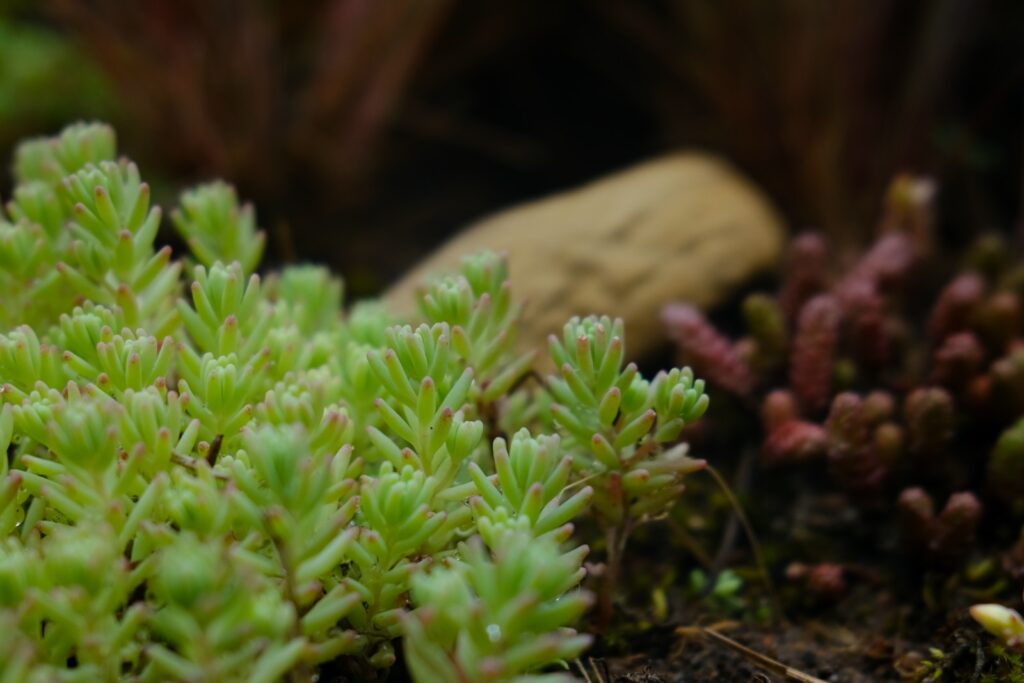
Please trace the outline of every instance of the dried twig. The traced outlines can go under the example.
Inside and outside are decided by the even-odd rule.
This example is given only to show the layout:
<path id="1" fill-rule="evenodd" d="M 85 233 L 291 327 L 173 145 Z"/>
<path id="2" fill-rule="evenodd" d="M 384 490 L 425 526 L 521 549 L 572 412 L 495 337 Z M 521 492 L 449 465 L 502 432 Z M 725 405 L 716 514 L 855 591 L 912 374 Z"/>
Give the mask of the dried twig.
<path id="1" fill-rule="evenodd" d="M 734 530 L 736 522 L 742 527 L 752 550 L 758 570 L 769 596 L 769 601 L 776 621 L 784 620 L 784 615 L 772 580 L 764 556 L 762 548 L 755 534 L 748 518 L 735 494 L 724 479 L 716 469 L 709 465 L 706 470 L 712 477 L 726 496 L 734 511 L 734 515 L 731 521 L 731 525 Z M 727 530 L 727 540 L 723 540 L 723 544 L 715 559 L 710 585 L 714 585 L 714 577 L 718 572 L 724 560 L 728 548 L 732 542 L 730 536 L 734 536 L 735 532 Z"/>
<path id="2" fill-rule="evenodd" d="M 689 637 L 698 635 L 730 648 L 745 658 L 753 662 L 774 674 L 785 677 L 786 679 L 803 683 L 826 683 L 824 680 L 790 667 L 774 659 L 756 651 L 726 636 L 713 628 L 699 627 L 681 627 L 676 630 L 678 634 Z"/>

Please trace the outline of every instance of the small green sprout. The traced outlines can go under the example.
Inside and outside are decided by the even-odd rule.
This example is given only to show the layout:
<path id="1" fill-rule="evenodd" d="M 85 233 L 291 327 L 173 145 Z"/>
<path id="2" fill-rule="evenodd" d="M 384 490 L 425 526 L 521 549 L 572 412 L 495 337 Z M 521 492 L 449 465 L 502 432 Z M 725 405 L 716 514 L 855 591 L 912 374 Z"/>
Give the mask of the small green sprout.
<path id="1" fill-rule="evenodd" d="M 174 225 L 185 240 L 196 259 L 205 266 L 210 267 L 216 262 L 238 262 L 245 273 L 253 272 L 261 260 L 266 238 L 265 233 L 256 229 L 255 212 L 251 204 L 240 205 L 234 188 L 221 181 L 215 181 L 186 191 L 180 199 L 181 207 L 170 214 Z"/>
<path id="2" fill-rule="evenodd" d="M 407 663 L 416 680 L 422 683 L 445 683 L 449 681 L 514 681 L 518 683 L 553 683 L 572 679 L 562 674 L 530 675 L 538 669 L 576 658 L 588 645 L 591 639 L 568 628 L 589 607 L 590 595 L 575 589 L 585 572 L 579 568 L 587 549 L 584 545 L 571 554 L 560 554 L 553 540 L 539 540 L 524 532 L 509 531 L 490 553 L 478 537 L 463 546 L 463 560 L 414 577 L 413 597 L 421 606 L 406 618 L 405 650 Z"/>
<path id="3" fill-rule="evenodd" d="M 478 526 L 489 546 L 496 548 L 503 525 L 513 520 L 525 520 L 532 535 L 539 537 L 549 536 L 560 542 L 568 540 L 574 530 L 570 521 L 581 516 L 593 495 L 593 489 L 586 485 L 571 495 L 567 495 L 567 486 L 572 470 L 572 457 L 563 453 L 558 435 L 533 439 L 525 428 L 514 434 L 510 448 L 500 436 L 493 444 L 493 458 L 496 474 L 488 477 L 479 465 L 471 463 L 469 467 L 479 495 L 471 500 Z"/>
<path id="4" fill-rule="evenodd" d="M 58 136 L 51 138 L 36 138 L 22 143 L 15 152 L 14 175 L 19 186 L 32 182 L 42 182 L 53 186 L 83 168 L 116 158 L 116 136 L 112 127 L 101 123 L 77 123 L 67 127 Z"/>
<path id="5" fill-rule="evenodd" d="M 517 354 L 515 330 L 521 314 L 521 306 L 513 302 L 506 263 L 501 257 L 488 251 L 464 258 L 460 274 L 439 278 L 420 292 L 419 303 L 424 317 L 431 322 L 446 322 L 451 327 L 451 344 L 462 361 L 477 372 L 477 400 L 486 405 L 493 403 L 507 393 L 530 369 L 534 354 L 530 352 Z"/>

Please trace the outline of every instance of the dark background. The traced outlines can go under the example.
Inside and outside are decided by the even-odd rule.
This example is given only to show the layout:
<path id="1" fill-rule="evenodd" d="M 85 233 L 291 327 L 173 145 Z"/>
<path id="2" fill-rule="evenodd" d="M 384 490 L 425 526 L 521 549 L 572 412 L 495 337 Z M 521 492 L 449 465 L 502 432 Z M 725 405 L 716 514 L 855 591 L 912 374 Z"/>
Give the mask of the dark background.
<path id="1" fill-rule="evenodd" d="M 324 261 L 345 275 L 349 289 L 358 295 L 375 292 L 466 222 L 513 203 L 544 195 L 670 150 L 698 147 L 726 156 L 765 188 L 793 228 L 818 227 L 842 244 L 855 245 L 871 235 L 886 183 L 901 170 L 932 175 L 940 183 L 940 227 L 947 246 L 955 249 L 980 232 L 995 229 L 1020 233 L 1024 114 L 1024 3 L 965 0 L 723 0 L 564 0 L 314 0 L 309 2 L 221 0 L 46 0 L 39 2 L 0 0 L 0 154 L 7 160 L 18 137 L 49 133 L 78 118 L 105 118 L 117 126 L 122 151 L 137 161 L 166 209 L 184 185 L 222 175 L 256 205 L 261 224 L 270 234 L 267 263 L 300 260 Z"/>

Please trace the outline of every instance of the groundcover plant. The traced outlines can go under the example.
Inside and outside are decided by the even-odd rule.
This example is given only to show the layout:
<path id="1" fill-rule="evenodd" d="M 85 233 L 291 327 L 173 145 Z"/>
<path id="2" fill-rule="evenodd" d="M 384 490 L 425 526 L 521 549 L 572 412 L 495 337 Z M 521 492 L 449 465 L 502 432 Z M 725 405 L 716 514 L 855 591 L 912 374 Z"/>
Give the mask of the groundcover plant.
<path id="1" fill-rule="evenodd" d="M 155 245 L 162 220 L 135 165 L 116 156 L 114 131 L 103 124 L 78 124 L 51 139 L 29 140 L 16 151 L 13 196 L 0 216 L 0 440 L 6 453 L 0 463 L 0 681 L 307 681 L 327 664 L 355 679 L 395 664 L 397 640 L 415 681 L 555 681 L 591 641 L 573 628 L 594 598 L 581 587 L 588 548 L 574 534 L 572 521 L 587 513 L 606 535 L 606 576 L 598 595 L 608 620 L 625 539 L 636 525 L 664 513 L 680 494 L 683 477 L 704 464 L 688 457 L 677 437 L 708 408 L 702 382 L 682 368 L 645 379 L 626 361 L 622 322 L 596 317 L 570 320 L 548 351 L 556 371 L 544 380 L 534 369 L 534 353 L 520 353 L 514 336 L 520 308 L 512 296 L 503 259 L 487 253 L 468 256 L 460 270 L 423 284 L 419 320 L 397 320 L 378 303 L 362 303 L 342 312 L 342 284 L 323 268 L 296 265 L 262 279 L 255 273 L 264 244 L 253 214 L 223 182 L 186 192 L 171 221 L 191 249 L 184 261 Z"/>
<path id="2" fill-rule="evenodd" d="M 1015 582 L 1023 576 L 1024 536 L 1020 531 L 1024 499 L 1024 268 L 1011 245 L 995 234 L 982 237 L 950 268 L 937 255 L 930 182 L 903 175 L 893 182 L 875 241 L 846 267 L 822 234 L 806 233 L 793 238 L 779 291 L 753 294 L 744 301 L 745 336 L 732 340 L 693 306 L 675 303 L 663 313 L 680 355 L 750 416 L 759 416 L 759 457 L 764 468 L 806 468 L 821 462 L 849 505 L 863 510 L 869 534 L 881 539 L 891 519 L 899 531 L 894 546 L 915 569 L 926 569 L 949 584 L 946 595 L 955 594 L 957 570 L 963 569 L 967 597 L 973 577 L 999 576 L 998 566 Z M 1017 611 L 994 602 L 971 607 L 972 617 L 1015 653 L 1007 665 L 1018 681 L 1022 670 L 1018 655 L 1024 644 L 1024 621 Z M 841 593 L 842 567 L 826 561 L 812 568 L 798 567 L 792 578 L 804 581 L 809 593 Z M 994 589 L 977 592 L 985 599 L 1000 598 L 1006 591 L 993 580 Z M 914 680 L 940 680 L 932 670 Z"/>

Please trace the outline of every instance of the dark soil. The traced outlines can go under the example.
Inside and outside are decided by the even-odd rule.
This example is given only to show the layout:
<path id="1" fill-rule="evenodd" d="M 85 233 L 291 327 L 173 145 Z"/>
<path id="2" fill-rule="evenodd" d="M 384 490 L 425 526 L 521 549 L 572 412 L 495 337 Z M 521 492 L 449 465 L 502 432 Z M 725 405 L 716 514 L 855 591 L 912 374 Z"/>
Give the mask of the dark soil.
<path id="1" fill-rule="evenodd" d="M 648 640 L 633 653 L 593 657 L 593 663 L 608 682 L 682 683 L 693 681 L 773 681 L 800 680 L 796 675 L 801 674 L 839 683 L 859 683 L 906 680 L 922 669 L 922 663 L 934 646 L 956 655 L 957 659 L 976 652 L 982 658 L 984 639 L 975 627 L 962 618 L 955 624 L 945 625 L 930 639 L 922 633 L 920 639 L 902 631 L 911 613 L 891 594 L 866 585 L 855 589 L 838 605 L 819 615 L 803 615 L 779 624 L 756 624 L 733 621 L 707 625 L 754 652 L 773 659 L 792 670 L 789 678 L 775 667 L 761 664 L 751 656 L 704 636 L 690 625 L 661 626 L 648 632 Z M 694 610 L 695 623 L 707 623 L 707 617 Z"/>
<path id="2" fill-rule="evenodd" d="M 891 508 L 850 498 L 835 491 L 822 470 L 762 471 L 750 465 L 750 474 L 733 478 L 759 538 L 770 571 L 772 588 L 767 588 L 742 531 L 728 540 L 726 530 L 732 511 L 709 477 L 697 475 L 673 518 L 639 529 L 631 542 L 618 621 L 577 666 L 583 666 L 591 683 L 678 683 L 702 681 L 826 681 L 848 683 L 896 681 L 972 681 L 978 683 L 1024 680 L 1019 660 L 1005 655 L 969 616 L 969 605 L 984 601 L 1012 602 L 1018 593 L 1003 555 L 1008 540 L 997 533 L 956 566 L 943 569 L 925 566 L 903 548 Z M 703 595 L 689 583 L 694 568 L 711 575 L 717 565 L 742 577 L 742 586 L 729 596 Z M 794 576 L 794 563 L 811 564 L 826 561 L 839 568 L 841 580 L 823 587 Z M 711 628 L 749 651 L 707 636 L 703 629 Z M 652 591 L 664 594 L 660 609 Z M 758 655 L 776 660 L 776 665 L 757 660 Z M 772 602 L 782 613 L 773 617 Z"/>

